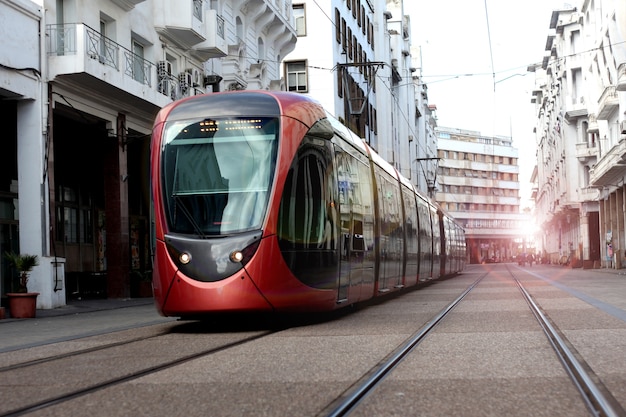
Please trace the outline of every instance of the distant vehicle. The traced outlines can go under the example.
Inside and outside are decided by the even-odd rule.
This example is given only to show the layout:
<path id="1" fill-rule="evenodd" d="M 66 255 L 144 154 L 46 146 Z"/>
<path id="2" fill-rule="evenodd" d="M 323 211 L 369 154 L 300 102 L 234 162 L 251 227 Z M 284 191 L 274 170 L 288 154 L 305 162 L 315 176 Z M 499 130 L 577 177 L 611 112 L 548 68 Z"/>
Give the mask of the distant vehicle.
<path id="1" fill-rule="evenodd" d="M 306 312 L 334 310 L 442 276 L 456 274 L 464 269 L 466 256 L 464 229 L 433 202 L 415 190 L 411 183 L 373 151 L 367 144 L 330 115 L 316 102 L 306 96 L 293 93 L 261 91 L 240 91 L 200 95 L 174 102 L 160 111 L 154 125 L 151 149 L 151 170 L 156 242 L 153 277 L 154 297 L 161 315 L 183 317 L 222 312 Z"/>

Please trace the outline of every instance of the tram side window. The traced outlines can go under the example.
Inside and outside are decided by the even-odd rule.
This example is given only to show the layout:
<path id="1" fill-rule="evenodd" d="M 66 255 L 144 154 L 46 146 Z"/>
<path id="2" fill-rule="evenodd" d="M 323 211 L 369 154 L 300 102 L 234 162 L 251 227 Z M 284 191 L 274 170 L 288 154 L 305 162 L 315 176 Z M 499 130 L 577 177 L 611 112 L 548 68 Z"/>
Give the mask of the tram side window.
<path id="1" fill-rule="evenodd" d="M 332 155 L 327 146 L 321 147 L 315 145 L 305 138 L 291 167 L 284 187 L 279 214 L 278 234 L 283 248 L 303 249 L 322 248 L 328 246 L 329 234 L 337 227 L 331 223 L 336 219 L 333 185 L 335 181 L 327 176 L 332 175 Z"/>
<path id="2" fill-rule="evenodd" d="M 441 246 L 442 242 L 441 239 L 440 222 L 439 217 L 435 209 L 431 208 L 432 229 L 433 241 L 433 258 L 437 261 L 439 260 L 441 253 Z"/>
<path id="3" fill-rule="evenodd" d="M 417 274 L 416 268 L 419 250 L 418 235 L 418 223 L 416 202 L 412 191 L 405 189 L 403 193 L 404 197 L 405 209 L 406 216 L 405 221 L 406 245 L 407 261 L 407 274 L 412 276 Z"/>
<path id="4" fill-rule="evenodd" d="M 431 227 L 430 214 L 428 206 L 425 200 L 418 199 L 418 211 L 419 225 L 420 247 L 421 253 L 420 258 L 430 260 L 432 252 L 432 234 Z"/>
<path id="5" fill-rule="evenodd" d="M 374 260 L 375 233 L 374 228 L 374 200 L 369 163 L 366 157 L 345 143 L 340 142 L 336 152 L 337 168 L 337 179 L 339 186 L 339 204 L 341 212 L 341 232 L 344 240 L 341 246 L 342 250 L 342 257 L 351 256 L 361 258 L 365 263 L 363 268 L 369 268 Z"/>
<path id="6" fill-rule="evenodd" d="M 392 257 L 390 259 L 399 259 L 402 249 L 403 234 L 401 214 L 401 205 L 398 187 L 394 180 L 387 176 L 377 169 L 378 173 L 377 177 L 381 220 L 380 225 L 381 229 L 380 232 L 381 240 L 386 244 L 382 249 L 383 255 Z"/>

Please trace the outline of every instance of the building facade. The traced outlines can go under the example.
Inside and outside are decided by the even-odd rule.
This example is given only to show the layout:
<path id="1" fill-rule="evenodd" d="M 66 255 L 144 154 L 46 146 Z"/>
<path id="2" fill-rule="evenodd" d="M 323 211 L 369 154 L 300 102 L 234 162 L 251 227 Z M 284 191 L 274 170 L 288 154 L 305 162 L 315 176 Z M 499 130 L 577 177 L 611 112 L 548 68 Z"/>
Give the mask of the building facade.
<path id="1" fill-rule="evenodd" d="M 490 261 L 501 262 L 513 259 L 522 253 L 534 253 L 535 249 L 532 237 L 528 232 L 529 216 L 520 212 L 518 150 L 512 146 L 512 138 L 502 136 L 490 137 L 482 135 L 478 132 L 453 128 L 437 127 L 435 130 L 438 142 L 439 164 L 435 197 L 442 207 L 464 226 L 465 230 L 469 259 L 471 263 Z"/>
<path id="2" fill-rule="evenodd" d="M 397 0 L 304 0 L 293 4 L 298 38 L 295 50 L 284 59 L 284 72 L 288 90 L 310 95 L 360 136 L 403 175 L 411 180 L 420 190 L 427 192 L 427 177 L 434 178 L 433 167 L 426 164 L 427 158 L 434 160 L 436 150 L 425 142 L 433 120 L 428 105 L 426 85 L 420 83 L 417 73 L 417 59 L 411 54 L 410 19 L 404 13 L 403 1 Z"/>
<path id="3" fill-rule="evenodd" d="M 536 88 L 533 95 L 537 116 L 536 137 L 537 143 L 536 220 L 542 232 L 538 239 L 544 252 L 552 262 L 585 267 L 623 267 L 626 257 L 624 205 L 626 170 L 622 160 L 626 158 L 626 42 L 626 3 L 598 0 L 585 0 L 577 7 L 570 7 L 552 12 L 550 27 L 553 31 L 547 38 L 545 56 L 541 65 L 534 67 Z"/>
<path id="4" fill-rule="evenodd" d="M 41 264 L 31 273 L 30 290 L 40 292 L 37 308 L 53 308 L 64 304 L 71 296 L 123 298 L 135 295 L 137 283 L 150 277 L 150 203 L 148 159 L 152 124 L 158 110 L 176 98 L 229 89 L 282 89 L 279 60 L 293 49 L 296 39 L 292 7 L 290 0 L 72 0 L 41 1 L 5 0 L 0 1 L 0 12 L 10 24 L 0 27 L 4 41 L 0 49 L 0 91 L 3 120 L 9 131 L 0 145 L 1 251 L 11 250 L 39 255 Z M 0 280 L 1 295 L 11 291 L 10 272 L 3 257 Z"/>

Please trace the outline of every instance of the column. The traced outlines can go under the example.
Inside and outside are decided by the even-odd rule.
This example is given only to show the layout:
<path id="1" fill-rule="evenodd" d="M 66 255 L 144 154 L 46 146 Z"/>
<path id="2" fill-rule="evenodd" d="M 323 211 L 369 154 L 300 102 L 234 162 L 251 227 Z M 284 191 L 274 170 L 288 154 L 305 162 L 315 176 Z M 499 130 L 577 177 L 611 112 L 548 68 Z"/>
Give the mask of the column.
<path id="1" fill-rule="evenodd" d="M 128 199 L 127 166 L 125 115 L 119 114 L 117 120 L 117 137 L 109 139 L 106 146 L 105 165 L 105 207 L 107 274 L 107 298 L 125 298 L 130 297 L 130 254 L 129 239 L 130 229 Z"/>

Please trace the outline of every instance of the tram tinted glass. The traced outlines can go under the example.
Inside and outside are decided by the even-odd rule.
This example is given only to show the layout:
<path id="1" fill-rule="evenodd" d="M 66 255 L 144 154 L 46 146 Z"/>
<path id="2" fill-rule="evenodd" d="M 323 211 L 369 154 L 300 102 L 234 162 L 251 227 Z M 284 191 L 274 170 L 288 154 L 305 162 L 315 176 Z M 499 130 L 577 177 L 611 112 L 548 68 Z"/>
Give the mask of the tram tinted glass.
<path id="1" fill-rule="evenodd" d="M 278 118 L 224 118 L 169 122 L 165 128 L 162 152 L 162 166 L 165 206 L 170 232 L 203 235 L 219 235 L 260 228 L 265 214 L 274 173 L 278 143 Z"/>

